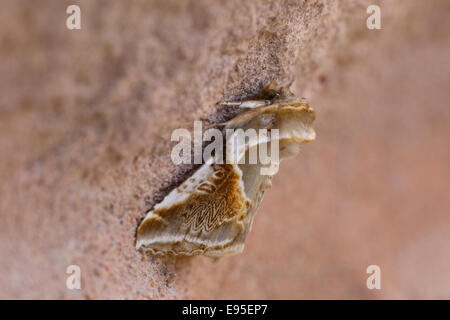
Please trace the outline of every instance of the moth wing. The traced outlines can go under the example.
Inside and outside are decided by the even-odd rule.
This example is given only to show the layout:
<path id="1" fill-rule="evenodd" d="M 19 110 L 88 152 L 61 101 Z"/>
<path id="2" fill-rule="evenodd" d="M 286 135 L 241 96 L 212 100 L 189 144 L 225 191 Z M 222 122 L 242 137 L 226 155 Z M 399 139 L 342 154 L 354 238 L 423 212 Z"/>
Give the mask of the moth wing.
<path id="1" fill-rule="evenodd" d="M 260 129 L 273 128 L 279 129 L 278 144 L 279 142 L 279 161 L 284 158 L 297 154 L 299 151 L 300 144 L 315 140 L 315 132 L 312 126 L 315 116 L 314 110 L 304 102 L 300 102 L 295 106 L 281 106 L 273 105 L 249 111 L 251 118 L 244 114 L 240 115 L 235 121 L 241 124 L 244 130 L 251 128 L 256 130 Z M 266 190 L 270 188 L 273 175 L 269 174 L 262 174 L 262 169 L 271 165 L 263 165 L 259 162 L 255 164 L 251 164 L 247 161 L 243 164 L 238 164 L 241 170 L 245 194 L 251 200 L 249 209 L 246 214 L 244 220 L 244 232 L 235 240 L 236 244 L 245 242 L 246 235 L 251 229 L 254 217 Z M 266 144 L 266 150 L 271 150 L 271 135 L 265 137 L 258 136 L 256 139 L 248 139 L 245 144 L 245 157 L 254 149 L 259 149 L 262 145 Z M 234 145 L 234 140 L 228 138 L 227 143 L 227 151 L 239 149 Z M 236 157 L 239 159 L 244 156 L 242 153 Z"/>
<path id="2" fill-rule="evenodd" d="M 237 163 L 242 175 L 242 183 L 245 193 L 249 200 L 249 207 L 243 218 L 243 230 L 236 239 L 233 240 L 232 246 L 236 247 L 243 248 L 248 233 L 251 229 L 253 223 L 254 217 L 265 192 L 271 185 L 272 176 L 261 174 L 261 169 L 269 165 L 263 165 L 258 161 L 255 163 L 248 162 L 250 152 L 258 152 L 258 148 L 263 144 L 270 144 L 270 136 L 250 136 L 245 140 L 238 140 L 239 131 L 235 131 L 234 134 L 227 138 L 226 145 L 226 152 L 228 157 L 232 153 L 231 160 Z M 269 113 L 262 115 L 266 108 L 259 108 L 250 110 L 243 114 L 236 117 L 230 124 L 239 123 L 240 129 L 246 130 L 251 128 L 256 130 L 266 128 L 269 123 L 273 121 L 274 115 Z M 239 162 L 244 159 L 243 163 Z"/>
<path id="3" fill-rule="evenodd" d="M 237 253 L 243 251 L 243 246 L 236 246 L 233 241 L 238 238 L 244 230 L 243 220 L 250 203 L 244 191 L 242 183 L 242 173 L 238 165 L 205 163 L 196 173 L 167 195 L 162 202 L 155 206 L 153 210 L 148 212 L 138 229 L 136 247 L 149 251 L 155 254 L 163 254 L 167 253 L 188 255 L 201 254 L 216 256 Z"/>

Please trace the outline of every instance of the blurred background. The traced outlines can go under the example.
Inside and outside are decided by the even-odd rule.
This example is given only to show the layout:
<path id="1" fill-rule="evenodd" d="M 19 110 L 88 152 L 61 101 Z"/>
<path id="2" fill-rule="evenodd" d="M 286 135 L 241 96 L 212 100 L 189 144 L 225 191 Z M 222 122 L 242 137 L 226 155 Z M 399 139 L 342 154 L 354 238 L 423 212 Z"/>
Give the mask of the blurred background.
<path id="1" fill-rule="evenodd" d="M 450 298 L 450 62 L 450 2 L 445 0 L 353 1 L 162 1 L 46 1 L 35 3 L 28 1 L 1 1 L 0 10 L 0 299 L 121 299 L 125 298 L 256 299 L 411 299 Z M 170 161 L 170 134 L 175 128 L 192 127 L 194 120 L 207 118 L 216 111 L 215 101 L 247 99 L 270 81 L 284 85 L 293 80 L 292 92 L 307 99 L 316 112 L 316 141 L 303 146 L 301 155 L 284 161 L 260 207 L 242 254 L 213 261 L 205 257 L 153 257 L 134 251 L 135 233 L 139 220 L 156 200 L 155 195 L 181 173 Z M 82 273 L 82 290 L 68 290 L 66 284 L 68 265 L 79 265 Z M 68 30 L 66 8 L 73 3 L 81 7 L 81 30 Z M 373 3 L 381 7 L 381 30 L 368 30 L 366 8 Z M 381 267 L 381 290 L 369 290 L 366 285 L 368 265 Z"/>

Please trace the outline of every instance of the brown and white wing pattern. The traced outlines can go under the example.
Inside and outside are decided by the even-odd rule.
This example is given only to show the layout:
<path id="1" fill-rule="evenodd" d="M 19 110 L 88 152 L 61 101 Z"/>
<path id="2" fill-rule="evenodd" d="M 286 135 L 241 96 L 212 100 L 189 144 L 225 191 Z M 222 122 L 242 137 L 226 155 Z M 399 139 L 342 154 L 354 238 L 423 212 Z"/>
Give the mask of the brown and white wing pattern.
<path id="1" fill-rule="evenodd" d="M 152 209 L 138 228 L 137 239 L 137 247 L 151 252 L 155 254 L 162 253 L 182 254 L 186 255 L 201 254 L 213 256 L 236 253 L 242 251 L 242 247 L 236 246 L 234 242 L 244 232 L 244 217 L 250 205 L 250 201 L 245 194 L 242 182 L 242 172 L 236 164 L 205 164 L 192 176 L 177 188 L 173 190 L 163 201 Z"/>

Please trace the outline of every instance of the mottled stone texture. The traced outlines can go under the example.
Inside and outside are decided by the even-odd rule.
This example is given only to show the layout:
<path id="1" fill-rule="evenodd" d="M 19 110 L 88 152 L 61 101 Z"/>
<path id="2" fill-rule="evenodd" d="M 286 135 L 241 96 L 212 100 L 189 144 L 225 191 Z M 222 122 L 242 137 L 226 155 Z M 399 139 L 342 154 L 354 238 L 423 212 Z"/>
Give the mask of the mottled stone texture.
<path id="1" fill-rule="evenodd" d="M 366 6 L 380 1 L 299 1 L 213 1 L 209 0 L 149 1 L 78 1 L 82 11 L 82 30 L 67 31 L 65 8 L 74 1 L 10 1 L 0 3 L 0 298 L 450 298 L 450 209 L 449 186 L 450 90 L 448 54 L 450 47 L 450 6 L 447 0 L 420 1 L 416 0 L 382 1 L 382 30 L 370 31 L 365 26 Z M 134 250 L 135 230 L 141 218 L 170 185 L 179 180 L 184 170 L 172 165 L 170 134 L 176 127 L 192 128 L 194 120 L 210 118 L 216 113 L 216 101 L 250 98 L 269 81 L 284 85 L 293 81 L 292 90 L 298 95 L 306 97 L 317 113 L 317 141 L 304 147 L 301 156 L 285 161 L 264 199 L 243 254 L 214 261 L 205 257 L 183 258 L 159 258 L 142 255 Z M 370 291 L 365 287 L 367 265 L 376 264 L 382 268 L 382 291 Z M 82 291 L 66 290 L 66 267 L 72 263 L 82 267 Z"/>

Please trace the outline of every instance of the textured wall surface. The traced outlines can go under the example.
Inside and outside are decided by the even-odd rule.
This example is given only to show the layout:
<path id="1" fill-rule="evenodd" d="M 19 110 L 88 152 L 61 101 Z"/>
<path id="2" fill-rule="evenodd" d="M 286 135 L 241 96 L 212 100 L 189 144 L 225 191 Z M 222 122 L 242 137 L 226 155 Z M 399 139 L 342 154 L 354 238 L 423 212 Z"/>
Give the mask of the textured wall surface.
<path id="1" fill-rule="evenodd" d="M 445 0 L 420 1 L 416 0 L 382 1 L 382 30 L 366 29 L 366 6 L 380 1 L 302 1 L 298 0 L 224 1 L 196 0 L 162 1 L 81 1 L 82 30 L 67 30 L 65 9 L 72 1 L 12 1 L 1 2 L 0 8 L 0 298 L 153 298 L 450 298 L 450 202 L 449 191 L 450 83 L 450 3 Z M 317 112 L 317 141 L 304 146 L 300 156 L 285 161 L 260 207 L 243 254 L 214 261 L 205 257 L 182 258 L 145 256 L 134 249 L 136 227 L 146 211 L 160 198 L 160 194 L 184 173 L 170 161 L 170 133 L 177 128 L 192 128 L 194 120 L 209 118 L 216 112 L 216 101 L 252 98 L 269 80 L 282 85 L 292 82 L 292 91 L 307 98 Z M 66 267 L 74 263 L 82 267 L 82 290 L 66 290 Z M 372 263 L 382 267 L 382 291 L 366 289 L 366 267 Z"/>

